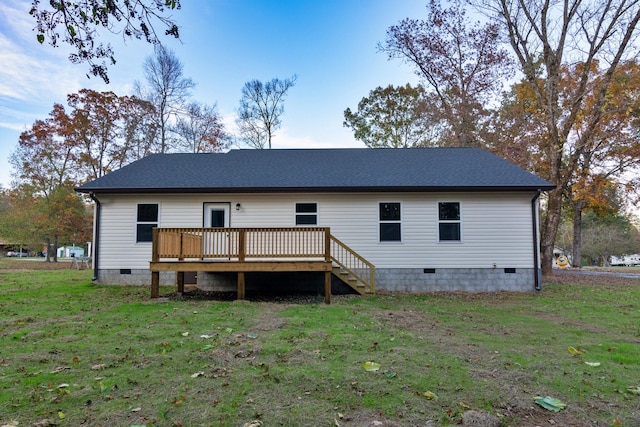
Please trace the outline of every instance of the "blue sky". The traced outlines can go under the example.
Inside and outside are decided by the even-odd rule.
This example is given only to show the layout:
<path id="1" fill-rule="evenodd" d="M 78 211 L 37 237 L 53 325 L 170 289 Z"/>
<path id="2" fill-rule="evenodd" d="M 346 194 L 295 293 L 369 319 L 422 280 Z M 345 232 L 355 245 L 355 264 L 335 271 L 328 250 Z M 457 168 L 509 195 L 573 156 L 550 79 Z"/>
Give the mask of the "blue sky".
<path id="1" fill-rule="evenodd" d="M 343 112 L 348 107 L 355 108 L 360 99 L 378 86 L 418 83 L 412 69 L 398 60 L 388 61 L 385 54 L 377 52 L 376 44 L 384 41 L 387 28 L 406 17 L 425 18 L 427 1 L 417 0 L 182 0 L 182 10 L 173 12 L 173 16 L 181 28 L 181 41 L 163 39 L 184 65 L 184 75 L 193 79 L 197 86 L 193 94 L 195 100 L 216 105 L 228 124 L 233 125 L 243 83 L 253 79 L 266 81 L 276 77 L 282 79 L 296 74 L 298 78 L 286 101 L 282 128 L 276 133 L 273 148 L 359 147 L 364 145 L 354 139 L 351 130 L 343 127 Z M 66 95 L 84 88 L 113 91 L 118 95 L 131 94 L 135 80 L 143 81 L 142 68 L 143 59 L 153 53 L 153 47 L 136 40 L 123 43 L 120 37 L 103 33 L 115 46 L 117 65 L 109 67 L 111 82 L 108 86 L 97 78 L 86 79 L 87 65 L 71 65 L 67 59 L 69 51 L 66 47 L 56 49 L 36 42 L 33 19 L 27 14 L 32 0 L 4 0 L 0 12 L 0 184 L 6 188 L 10 183 L 9 155 L 17 146 L 19 134 L 36 120 L 46 118 L 55 103 L 66 104 Z"/>

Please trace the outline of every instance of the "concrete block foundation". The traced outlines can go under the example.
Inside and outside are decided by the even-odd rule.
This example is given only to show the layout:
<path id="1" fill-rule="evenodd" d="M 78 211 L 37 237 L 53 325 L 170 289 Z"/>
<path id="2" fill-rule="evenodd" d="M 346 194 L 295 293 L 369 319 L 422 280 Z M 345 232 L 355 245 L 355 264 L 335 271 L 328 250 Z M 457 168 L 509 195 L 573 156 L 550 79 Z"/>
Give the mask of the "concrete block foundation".
<path id="1" fill-rule="evenodd" d="M 397 292 L 415 293 L 449 291 L 484 292 L 509 291 L 535 291 L 535 274 L 540 273 L 532 268 L 448 269 L 431 268 L 407 269 L 389 269 L 377 268 L 376 273 L 376 289 Z M 292 293 L 323 292 L 323 273 L 299 272 L 295 273 L 246 273 L 246 292 L 283 293 Z M 137 269 L 110 269 L 98 271 L 97 282 L 101 284 L 126 285 L 151 285 L 151 274 L 149 270 Z M 208 291 L 236 291 L 237 273 L 200 273 L 198 275 L 198 288 Z M 160 286 L 174 286 L 176 282 L 176 274 L 172 272 L 162 272 L 160 276 Z M 332 292 L 341 293 L 350 289 L 334 276 L 332 283 Z"/>

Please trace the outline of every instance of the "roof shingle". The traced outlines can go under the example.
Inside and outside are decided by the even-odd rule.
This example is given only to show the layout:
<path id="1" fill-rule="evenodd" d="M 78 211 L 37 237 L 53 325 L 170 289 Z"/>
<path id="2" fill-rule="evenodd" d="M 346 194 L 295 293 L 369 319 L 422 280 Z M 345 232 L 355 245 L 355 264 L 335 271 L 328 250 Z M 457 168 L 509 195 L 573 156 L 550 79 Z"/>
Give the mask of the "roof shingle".
<path id="1" fill-rule="evenodd" d="M 293 192 L 396 191 L 493 191 L 548 190 L 554 188 L 552 184 L 482 149 L 472 148 L 355 149 L 316 149 L 232 150 L 228 153 L 204 154 L 154 154 L 134 162 L 122 168 L 77 188 L 79 192 L 111 193 L 240 192 Z"/>

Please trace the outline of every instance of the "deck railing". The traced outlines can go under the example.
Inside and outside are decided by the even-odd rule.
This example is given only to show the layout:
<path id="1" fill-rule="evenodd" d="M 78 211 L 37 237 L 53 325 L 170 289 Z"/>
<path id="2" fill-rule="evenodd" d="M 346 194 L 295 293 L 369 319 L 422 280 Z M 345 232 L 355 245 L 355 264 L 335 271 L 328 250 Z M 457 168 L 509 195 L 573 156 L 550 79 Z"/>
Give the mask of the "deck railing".
<path id="1" fill-rule="evenodd" d="M 293 227 L 291 228 L 157 228 L 153 230 L 153 238 L 152 261 L 214 261 L 241 262 L 281 260 L 321 261 L 333 264 L 365 287 L 368 293 L 375 293 L 375 266 L 332 235 L 328 227 Z"/>
<path id="2" fill-rule="evenodd" d="M 330 249 L 332 262 L 365 286 L 369 293 L 375 293 L 375 269 L 374 265 L 361 256 L 355 251 L 335 237 L 331 236 L 331 245 Z"/>
<path id="3" fill-rule="evenodd" d="M 301 259 L 299 258 L 330 260 L 329 243 L 330 233 L 329 228 L 317 227 L 298 227 L 294 228 L 162 228 L 154 229 L 153 261 L 164 259 L 232 260 L 237 261 L 244 261 L 250 259 L 261 259 L 282 258 Z"/>

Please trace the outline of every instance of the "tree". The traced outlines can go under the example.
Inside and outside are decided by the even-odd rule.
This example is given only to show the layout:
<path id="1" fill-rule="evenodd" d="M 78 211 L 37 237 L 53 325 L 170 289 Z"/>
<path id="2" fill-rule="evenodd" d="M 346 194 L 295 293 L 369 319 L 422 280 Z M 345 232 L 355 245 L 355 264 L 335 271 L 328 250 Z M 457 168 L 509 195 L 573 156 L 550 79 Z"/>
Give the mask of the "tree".
<path id="1" fill-rule="evenodd" d="M 31 128 L 25 131 L 20 135 L 18 147 L 9 157 L 9 162 L 13 169 L 13 175 L 15 186 L 22 184 L 27 184 L 39 194 L 46 196 L 52 193 L 56 187 L 73 183 L 77 181 L 76 168 L 77 155 L 76 148 L 70 141 L 68 137 L 70 130 L 70 118 L 66 113 L 63 106 L 56 103 L 48 118 L 44 120 L 37 120 Z"/>
<path id="2" fill-rule="evenodd" d="M 37 250 L 45 243 L 50 250 L 47 250 L 47 262 L 52 251 L 54 255 L 54 261 L 57 260 L 55 254 L 59 243 L 70 244 L 75 240 L 88 241 L 92 231 L 92 211 L 88 209 L 81 197 L 73 191 L 73 186 L 58 186 L 46 195 L 41 194 L 39 190 L 27 184 L 22 184 L 8 191 L 4 194 L 6 207 L 0 216 L 0 233 L 13 241 L 33 250 Z"/>
<path id="3" fill-rule="evenodd" d="M 544 177 L 558 186 L 549 192 L 541 236 L 542 262 L 543 274 L 550 274 L 552 266 L 554 241 L 559 227 L 564 197 L 574 177 L 581 158 L 592 146 L 594 133 L 605 114 L 609 87 L 620 64 L 637 55 L 636 39 L 638 21 L 640 17 L 640 2 L 636 0 L 612 0 L 604 3 L 596 0 L 568 0 L 564 2 L 526 2 L 519 0 L 476 0 L 482 10 L 493 15 L 507 31 L 511 47 L 518 61 L 526 83 L 534 95 L 544 124 L 544 159 L 547 171 Z M 575 83 L 563 94 L 561 81 L 568 64 L 577 64 L 572 74 Z M 590 105 L 585 104 L 589 97 Z"/>
<path id="4" fill-rule="evenodd" d="M 196 86 L 192 79 L 183 77 L 183 64 L 172 51 L 158 44 L 155 50 L 155 56 L 150 56 L 145 59 L 143 66 L 144 75 L 148 86 L 144 87 L 136 81 L 136 92 L 137 96 L 149 102 L 155 108 L 154 123 L 159 133 L 154 152 L 165 153 L 171 150 L 172 144 L 170 133 L 172 123 L 183 109 L 190 95 L 190 91 Z"/>
<path id="5" fill-rule="evenodd" d="M 355 138 L 371 148 L 389 147 L 394 148 L 422 147 L 435 145 L 439 138 L 439 122 L 430 108 L 430 102 L 422 86 L 413 87 L 408 85 L 396 87 L 390 85 L 385 88 L 378 87 L 369 93 L 369 97 L 365 97 L 359 102 L 357 111 L 353 113 L 349 107 L 344 112 L 345 120 L 343 126 L 353 128 Z"/>
<path id="6" fill-rule="evenodd" d="M 119 98 L 112 92 L 98 92 L 86 89 L 82 89 L 78 94 L 72 94 L 68 96 L 68 103 L 73 109 L 71 113 L 68 140 L 71 146 L 75 146 L 77 151 L 77 165 L 83 172 L 83 180 L 92 180 L 100 177 L 123 164 L 126 158 L 126 148 L 119 136 L 120 105 Z"/>
<path id="7" fill-rule="evenodd" d="M 182 139 L 178 142 L 178 146 L 186 151 L 195 153 L 202 152 L 218 152 L 223 150 L 227 147 L 229 138 L 225 131 L 221 116 L 217 112 L 215 105 L 211 106 L 203 105 L 197 102 L 193 102 L 187 105 L 185 114 L 178 118 L 175 131 Z"/>
<path id="8" fill-rule="evenodd" d="M 297 77 L 295 75 L 290 78 L 283 80 L 275 78 L 266 83 L 256 80 L 246 82 L 243 88 L 239 107 L 237 111 L 238 117 L 236 121 L 241 136 L 247 144 L 254 148 L 261 149 L 267 147 L 271 149 L 273 137 L 281 125 L 281 118 L 284 113 L 283 103 L 289 89 L 294 86 Z"/>
<path id="9" fill-rule="evenodd" d="M 608 264 L 610 256 L 619 256 L 636 253 L 640 250 L 640 233 L 630 222 L 627 218 L 619 215 L 610 215 L 602 217 L 594 213 L 588 213 L 584 219 L 584 226 L 582 239 L 584 243 L 584 254 L 588 259 L 598 261 L 599 264 L 606 265 Z"/>
<path id="10" fill-rule="evenodd" d="M 69 44 L 76 51 L 68 57 L 72 63 L 89 63 L 91 75 L 99 76 L 107 83 L 109 82 L 106 61 L 112 64 L 116 63 L 114 52 L 110 44 L 98 43 L 98 30 L 101 26 L 114 34 L 121 34 L 124 39 L 143 39 L 157 46 L 160 42 L 154 26 L 158 24 L 165 27 L 165 34 L 179 39 L 179 29 L 172 19 L 164 15 L 168 10 L 180 10 L 180 0 L 85 0 L 81 1 L 53 0 L 47 1 L 48 5 L 43 5 L 41 0 L 33 0 L 30 13 L 36 20 L 37 39 L 40 44 L 46 41 L 55 48 L 62 43 Z"/>
<path id="11" fill-rule="evenodd" d="M 147 156 L 153 152 L 153 144 L 157 137 L 158 130 L 156 125 L 153 120 L 155 109 L 150 103 L 135 96 L 121 98 L 120 106 L 121 118 L 122 122 L 121 127 L 121 136 L 124 140 L 126 148 L 126 157 L 125 162 L 137 160 Z"/>
<path id="12" fill-rule="evenodd" d="M 443 9 L 438 0 L 431 0 L 428 4 L 428 15 L 426 20 L 406 19 L 388 29 L 385 43 L 378 46 L 379 50 L 386 53 L 390 59 L 397 58 L 413 66 L 426 87 L 432 91 L 437 101 L 432 107 L 441 114 L 441 119 L 445 122 L 451 135 L 447 138 L 452 145 L 465 146 L 476 146 L 480 144 L 478 132 L 481 120 L 488 115 L 484 107 L 488 101 L 502 89 L 501 82 L 512 75 L 511 61 L 506 49 L 500 47 L 500 27 L 495 23 L 471 22 L 467 16 L 461 0 L 453 0 L 449 9 Z"/>
<path id="13" fill-rule="evenodd" d="M 32 127 L 21 134 L 18 146 L 10 157 L 16 185 L 27 184 L 34 188 L 37 194 L 48 195 L 54 188 L 66 185 L 73 186 L 98 178 L 150 152 L 144 137 L 155 132 L 155 127 L 149 123 L 149 118 L 154 111 L 150 104 L 135 97 L 126 96 L 118 97 L 112 92 L 98 92 L 83 88 L 77 93 L 68 95 L 69 113 L 61 104 L 56 104 L 46 120 L 37 120 Z"/>

